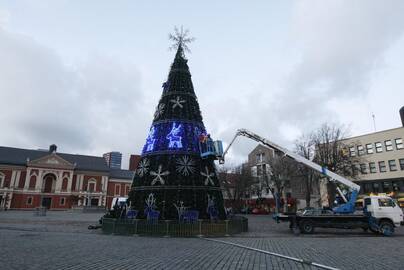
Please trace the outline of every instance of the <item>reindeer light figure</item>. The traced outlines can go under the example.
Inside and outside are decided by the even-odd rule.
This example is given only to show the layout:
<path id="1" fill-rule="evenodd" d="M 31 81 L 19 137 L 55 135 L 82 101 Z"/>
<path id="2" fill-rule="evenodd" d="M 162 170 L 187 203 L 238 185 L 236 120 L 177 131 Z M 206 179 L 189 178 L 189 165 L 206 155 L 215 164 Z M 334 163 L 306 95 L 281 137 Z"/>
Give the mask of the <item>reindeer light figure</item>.
<path id="1" fill-rule="evenodd" d="M 172 128 L 170 132 L 165 138 L 169 140 L 169 144 L 168 147 L 171 148 L 182 148 L 182 141 L 181 143 L 182 138 L 180 135 L 180 133 L 182 128 L 182 124 L 178 124 L 178 126 L 176 126 L 176 123 L 173 123 Z"/>

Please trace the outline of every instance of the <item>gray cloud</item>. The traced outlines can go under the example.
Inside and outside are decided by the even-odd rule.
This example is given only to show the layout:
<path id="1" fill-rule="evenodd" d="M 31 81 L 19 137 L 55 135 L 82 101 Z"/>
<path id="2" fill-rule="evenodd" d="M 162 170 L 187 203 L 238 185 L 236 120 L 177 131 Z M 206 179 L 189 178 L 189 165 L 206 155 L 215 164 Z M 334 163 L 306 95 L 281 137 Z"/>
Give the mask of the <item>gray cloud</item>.
<path id="1" fill-rule="evenodd" d="M 68 67 L 63 64 L 59 56 L 52 50 L 43 46 L 28 37 L 8 32 L 0 27 L 0 86 L 0 97 L 2 108 L 0 120 L 7 132 L 0 132 L 0 141 L 2 145 L 34 148 L 39 147 L 43 148 L 52 143 L 57 143 L 60 147 L 61 151 L 83 153 L 100 154 L 104 151 L 116 149 L 126 152 L 137 152 L 144 140 L 144 136 L 138 136 L 137 126 L 146 126 L 146 114 L 142 104 L 144 97 L 140 89 L 140 75 L 136 68 L 133 64 L 97 54 L 91 55 L 88 60 L 78 67 Z"/>
<path id="2" fill-rule="evenodd" d="M 291 35 L 291 39 L 295 41 L 300 54 L 300 60 L 285 82 L 285 90 L 281 96 L 278 107 L 281 117 L 303 127 L 313 123 L 312 119 L 317 119 L 321 121 L 332 118 L 327 107 L 329 100 L 336 100 L 343 103 L 344 99 L 363 98 L 368 94 L 373 74 L 383 67 L 383 61 L 384 53 L 396 42 L 402 37 L 404 29 L 404 3 L 399 1 L 302 1 L 295 6 Z M 287 114 L 283 108 L 301 108 L 297 114 Z"/>
<path id="3" fill-rule="evenodd" d="M 217 113 L 206 118 L 216 135 L 229 143 L 237 128 L 246 127 L 291 148 L 293 140 L 300 134 L 312 130 L 325 121 L 339 122 L 338 116 L 330 109 L 330 104 L 344 108 L 345 99 L 357 100 L 358 105 L 367 97 L 374 73 L 383 68 L 384 53 L 403 36 L 404 26 L 404 3 L 400 1 L 317 1 L 300 1 L 294 6 L 289 38 L 297 56 L 296 63 L 280 83 L 263 84 L 244 91 L 232 91 L 238 87 L 227 86 L 233 94 L 214 92 L 215 98 L 219 100 L 215 105 Z M 243 139 L 245 141 L 234 144 L 228 160 L 235 163 L 245 160 L 249 152 L 256 144 Z M 277 80 L 268 73 L 268 77 L 261 80 Z"/>

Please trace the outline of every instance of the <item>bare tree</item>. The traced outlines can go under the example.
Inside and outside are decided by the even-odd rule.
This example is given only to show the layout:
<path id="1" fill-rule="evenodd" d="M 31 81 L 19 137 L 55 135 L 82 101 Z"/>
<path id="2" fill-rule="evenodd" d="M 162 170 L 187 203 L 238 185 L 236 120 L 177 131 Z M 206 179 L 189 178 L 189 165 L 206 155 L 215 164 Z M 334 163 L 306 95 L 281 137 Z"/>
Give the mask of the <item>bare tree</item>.
<path id="1" fill-rule="evenodd" d="M 289 187 L 291 181 L 296 175 L 296 162 L 282 154 L 276 154 L 269 159 L 270 173 L 267 177 L 264 178 L 264 182 L 267 188 L 269 188 L 276 202 L 277 211 L 279 211 L 280 207 L 279 203 L 282 196 L 286 201 L 285 188 Z"/>
<path id="2" fill-rule="evenodd" d="M 224 167 L 220 167 L 218 170 L 219 179 L 221 186 L 224 190 L 226 196 L 233 208 L 239 210 L 243 206 L 243 202 L 246 198 L 249 193 L 250 195 L 252 185 L 254 184 L 254 180 L 250 173 L 248 169 L 241 166 L 241 170 L 232 170 L 229 168 Z M 234 173 L 230 171 L 237 171 Z"/>
<path id="3" fill-rule="evenodd" d="M 296 168 L 299 175 L 299 181 L 303 181 L 304 191 L 305 195 L 306 207 L 310 207 L 311 203 L 311 197 L 314 186 L 318 186 L 319 184 L 320 175 L 315 171 L 307 166 L 303 164 L 297 164 Z M 305 134 L 295 141 L 295 149 L 296 153 L 300 155 L 309 160 L 313 160 L 315 153 L 315 143 L 313 139 L 313 134 L 308 134 L 310 135 Z"/>
<path id="4" fill-rule="evenodd" d="M 314 161 L 331 171 L 335 172 L 335 173 L 356 178 L 357 174 L 356 167 L 357 169 L 358 158 L 352 158 L 348 153 L 348 146 L 343 141 L 346 137 L 347 131 L 344 127 L 334 124 L 326 124 L 328 123 L 322 125 L 319 129 L 313 132 L 312 137 L 312 143 L 314 143 L 315 149 Z M 329 205 L 332 205 L 335 199 L 336 189 L 336 184 L 328 182 L 327 186 L 328 192 L 328 197 Z"/>

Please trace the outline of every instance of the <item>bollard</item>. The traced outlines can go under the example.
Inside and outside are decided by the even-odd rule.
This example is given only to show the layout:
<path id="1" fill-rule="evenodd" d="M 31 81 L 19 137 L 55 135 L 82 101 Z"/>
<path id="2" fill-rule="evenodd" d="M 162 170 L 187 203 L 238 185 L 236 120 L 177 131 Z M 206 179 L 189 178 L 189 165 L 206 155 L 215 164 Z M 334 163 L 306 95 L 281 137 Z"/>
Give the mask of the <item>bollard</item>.
<path id="1" fill-rule="evenodd" d="M 229 220 L 225 220 L 226 226 L 226 232 L 225 236 L 227 237 L 230 236 L 228 231 L 229 227 Z"/>
<path id="2" fill-rule="evenodd" d="M 138 219 L 135 219 L 135 230 L 134 235 L 137 235 L 138 231 Z"/>
<path id="3" fill-rule="evenodd" d="M 169 220 L 165 220 L 166 224 L 166 235 L 163 237 L 169 237 L 170 236 L 169 233 L 169 223 L 170 221 Z"/>
<path id="4" fill-rule="evenodd" d="M 196 236 L 198 237 L 203 237 L 202 232 L 202 220 L 198 220 L 199 224 L 199 235 Z"/>

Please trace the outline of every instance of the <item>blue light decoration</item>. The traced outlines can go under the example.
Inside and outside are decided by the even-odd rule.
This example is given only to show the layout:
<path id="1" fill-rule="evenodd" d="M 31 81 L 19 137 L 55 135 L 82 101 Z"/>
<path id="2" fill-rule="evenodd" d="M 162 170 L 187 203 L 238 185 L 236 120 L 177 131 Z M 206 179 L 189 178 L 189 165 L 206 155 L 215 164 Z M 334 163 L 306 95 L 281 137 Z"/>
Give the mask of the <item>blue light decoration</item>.
<path id="1" fill-rule="evenodd" d="M 199 136 L 202 134 L 206 134 L 203 124 L 196 122 L 188 122 L 176 120 L 168 121 L 153 124 L 151 128 L 145 144 L 142 153 L 146 155 L 158 152 L 178 152 L 198 154 L 200 153 L 199 148 Z"/>
<path id="2" fill-rule="evenodd" d="M 181 133 L 182 125 L 180 124 L 179 123 L 177 127 L 175 121 L 172 125 L 172 128 L 170 132 L 165 138 L 169 140 L 169 144 L 168 147 L 171 148 L 182 148 L 182 141 L 181 143 L 182 138 L 180 135 L 182 132 Z"/>
<path id="3" fill-rule="evenodd" d="M 154 148 L 154 144 L 156 140 L 154 137 L 155 135 L 155 128 L 153 125 L 150 130 L 147 138 L 146 139 L 146 143 L 145 145 L 146 151 L 152 151 Z"/>

